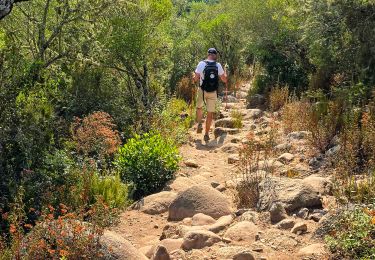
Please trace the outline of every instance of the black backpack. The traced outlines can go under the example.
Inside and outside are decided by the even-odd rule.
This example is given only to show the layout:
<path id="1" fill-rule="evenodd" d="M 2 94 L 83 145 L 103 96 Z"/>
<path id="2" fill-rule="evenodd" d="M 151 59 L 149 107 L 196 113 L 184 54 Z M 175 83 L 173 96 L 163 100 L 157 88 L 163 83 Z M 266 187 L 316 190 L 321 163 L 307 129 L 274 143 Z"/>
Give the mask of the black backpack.
<path id="1" fill-rule="evenodd" d="M 207 92 L 213 92 L 218 90 L 219 86 L 219 79 L 217 63 L 214 61 L 205 61 L 206 65 L 206 66 L 203 72 L 204 76 L 203 82 L 201 87 L 202 89 L 203 90 Z"/>

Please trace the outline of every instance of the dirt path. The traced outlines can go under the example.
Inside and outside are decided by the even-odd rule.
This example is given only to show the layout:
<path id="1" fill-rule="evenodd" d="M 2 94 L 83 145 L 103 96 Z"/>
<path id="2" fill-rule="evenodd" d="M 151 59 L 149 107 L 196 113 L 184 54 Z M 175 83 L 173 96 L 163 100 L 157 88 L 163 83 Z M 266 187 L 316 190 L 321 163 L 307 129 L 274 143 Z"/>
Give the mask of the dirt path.
<path id="1" fill-rule="evenodd" d="M 247 240 L 226 238 L 226 230 L 243 220 L 233 200 L 234 191 L 229 185 L 234 178 L 237 168 L 228 158 L 234 158 L 232 161 L 238 157 L 238 149 L 251 131 L 261 135 L 263 130 L 267 128 L 267 123 L 271 117 L 271 113 L 260 111 L 262 115 L 257 115 L 259 109 L 247 110 L 245 97 L 249 86 L 244 86 L 237 94 L 237 98 L 232 97 L 233 103 L 228 104 L 229 109 L 225 112 L 225 104 L 220 107 L 224 118 L 229 118 L 233 109 L 243 114 L 243 126 L 237 134 L 224 134 L 214 140 L 214 127 L 211 133 L 211 141 L 207 144 L 203 144 L 203 135 L 196 133 L 195 127 L 189 131 L 189 142 L 181 147 L 180 151 L 183 158 L 180 171 L 176 174 L 176 179 L 170 183 L 166 189 L 170 193 L 180 193 L 195 185 L 205 185 L 213 187 L 220 191 L 230 202 L 231 209 L 235 220 L 223 230 L 218 233 L 222 241 L 211 246 L 186 251 L 180 249 L 171 254 L 171 259 L 310 259 L 326 259 L 327 255 L 324 252 L 315 256 L 313 255 L 323 248 L 321 242 L 311 238 L 318 225 L 317 221 L 305 219 L 299 219 L 289 212 L 289 218 L 296 222 L 304 222 L 308 229 L 301 234 L 292 233 L 289 229 L 279 229 L 269 221 L 269 212 L 255 212 L 257 220 L 254 222 L 258 231 L 255 239 Z M 168 212 L 156 214 L 147 214 L 139 210 L 128 210 L 122 214 L 120 224 L 113 230 L 129 241 L 143 253 L 151 257 L 153 251 L 152 247 L 160 243 L 159 239 L 163 234 L 163 230 L 172 225 L 179 227 L 191 225 L 187 220 L 176 222 L 168 221 Z M 306 142 L 298 140 L 291 145 L 290 152 L 294 154 L 292 161 L 280 166 L 284 173 L 289 169 L 298 169 L 305 177 L 312 174 L 307 157 L 311 156 L 307 149 L 301 149 L 306 147 Z M 244 254 L 240 258 L 235 258 L 236 253 L 245 251 L 250 250 L 251 256 Z M 312 244 L 311 248 L 304 249 L 308 253 L 302 254 L 300 249 Z M 172 238 L 182 240 L 183 235 Z M 297 178 L 297 183 L 303 180 Z"/>

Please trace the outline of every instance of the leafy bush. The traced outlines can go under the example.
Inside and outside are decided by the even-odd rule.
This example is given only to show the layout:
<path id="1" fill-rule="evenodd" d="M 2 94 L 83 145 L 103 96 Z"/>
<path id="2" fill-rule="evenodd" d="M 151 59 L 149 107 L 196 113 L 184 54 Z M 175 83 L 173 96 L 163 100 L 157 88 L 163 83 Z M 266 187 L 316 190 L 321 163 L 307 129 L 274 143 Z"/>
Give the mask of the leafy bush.
<path id="1" fill-rule="evenodd" d="M 120 138 L 118 133 L 115 129 L 114 131 L 115 125 L 110 115 L 104 112 L 96 112 L 91 114 L 83 119 L 77 118 L 75 120 L 71 127 L 72 131 L 72 136 L 76 146 L 76 150 L 81 153 L 87 156 L 96 156 L 102 159 L 103 157 L 111 155 L 116 152 L 120 144 Z"/>
<path id="2" fill-rule="evenodd" d="M 366 208 L 364 209 L 357 209 L 343 213 L 338 219 L 335 224 L 335 229 L 331 231 L 329 236 L 328 234 L 325 239 L 331 251 L 340 259 L 375 259 L 375 210 L 370 210 Z"/>
<path id="3" fill-rule="evenodd" d="M 269 106 L 272 112 L 273 111 L 277 111 L 279 110 L 287 103 L 289 95 L 289 88 L 286 86 L 282 87 L 278 86 L 277 87 L 273 87 L 270 92 L 269 99 Z"/>
<path id="4" fill-rule="evenodd" d="M 94 174 L 92 181 L 91 192 L 94 200 L 96 200 L 98 196 L 102 196 L 103 200 L 109 207 L 114 208 L 122 208 L 129 204 L 128 195 L 128 186 L 120 181 L 122 180 L 119 175 L 111 176 L 104 176 L 102 177 L 98 174 Z"/>
<path id="5" fill-rule="evenodd" d="M 170 139 L 163 138 L 160 133 L 147 133 L 141 136 L 137 135 L 131 139 L 120 149 L 116 161 L 122 180 L 132 185 L 133 185 L 134 192 L 133 196 L 137 199 L 144 195 L 148 195 L 161 190 L 167 182 L 173 178 L 174 174 L 178 169 L 178 165 L 180 158 L 178 150 L 174 144 Z"/>

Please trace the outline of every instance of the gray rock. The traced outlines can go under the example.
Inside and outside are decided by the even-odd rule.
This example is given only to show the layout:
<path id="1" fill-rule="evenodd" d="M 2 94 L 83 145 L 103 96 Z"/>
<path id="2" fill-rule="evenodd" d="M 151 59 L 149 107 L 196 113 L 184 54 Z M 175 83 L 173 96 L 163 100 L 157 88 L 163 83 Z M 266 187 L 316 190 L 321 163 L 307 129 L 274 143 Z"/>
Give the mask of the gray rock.
<path id="1" fill-rule="evenodd" d="M 258 214 L 257 212 L 253 211 L 247 211 L 243 213 L 239 219 L 241 221 L 246 221 L 253 222 L 255 224 L 257 223 L 259 219 Z"/>
<path id="2" fill-rule="evenodd" d="M 332 156 L 337 155 L 341 148 L 341 145 L 337 145 L 333 147 L 326 151 L 325 154 L 327 156 Z"/>
<path id="3" fill-rule="evenodd" d="M 192 159 L 189 159 L 184 162 L 184 163 L 187 167 L 198 168 L 199 166 L 199 165 L 196 161 Z"/>
<path id="4" fill-rule="evenodd" d="M 296 157 L 293 154 L 289 153 L 285 153 L 281 155 L 278 158 L 278 160 L 285 164 L 288 163 L 289 163 Z"/>
<path id="5" fill-rule="evenodd" d="M 209 226 L 208 225 L 208 230 L 212 232 L 217 233 L 223 230 L 233 222 L 233 217 L 232 215 L 228 215 L 220 218 L 213 224 Z"/>
<path id="6" fill-rule="evenodd" d="M 177 197 L 177 193 L 173 192 L 163 191 L 164 192 L 157 193 L 146 197 L 137 203 L 132 207 L 135 208 L 139 208 L 143 212 L 151 215 L 160 214 L 168 211 L 169 206 L 173 200 Z"/>
<path id="7" fill-rule="evenodd" d="M 155 249 L 155 252 L 151 259 L 154 260 L 169 260 L 171 259 L 167 250 L 164 246 L 160 245 Z"/>
<path id="8" fill-rule="evenodd" d="M 333 184 L 332 183 L 328 178 L 323 177 L 313 174 L 315 175 L 311 175 L 303 179 L 302 182 L 303 184 L 310 185 L 316 193 L 318 193 L 321 195 L 332 195 Z"/>
<path id="9" fill-rule="evenodd" d="M 255 259 L 252 253 L 248 251 L 249 252 L 244 251 L 246 252 L 242 252 L 235 254 L 237 255 L 234 255 L 232 259 L 235 260 L 255 260 Z"/>
<path id="10" fill-rule="evenodd" d="M 256 108 L 264 108 L 265 106 L 266 100 L 264 96 L 263 95 L 255 94 L 257 95 L 250 96 L 248 99 L 248 103 L 247 108 L 251 109 Z"/>
<path id="11" fill-rule="evenodd" d="M 233 154 L 229 156 L 228 159 L 228 164 L 235 164 L 239 162 L 240 160 L 239 155 L 235 154 Z"/>
<path id="12" fill-rule="evenodd" d="M 227 144 L 221 148 L 222 151 L 226 153 L 233 154 L 238 154 L 240 150 L 240 148 L 241 148 L 239 144 L 229 143 Z"/>
<path id="13" fill-rule="evenodd" d="M 300 208 L 320 207 L 322 206 L 321 197 L 314 189 L 311 185 L 306 184 L 297 179 L 292 179 L 283 177 L 279 178 L 272 177 L 262 181 L 259 186 L 260 190 L 260 194 L 258 204 L 259 209 L 264 210 L 270 209 L 271 205 L 275 202 L 280 202 L 284 207 L 287 212 L 290 213 Z"/>
<path id="14" fill-rule="evenodd" d="M 239 241 L 254 242 L 258 231 L 259 231 L 258 227 L 253 223 L 248 221 L 243 221 L 238 223 L 231 227 L 225 232 L 224 237 L 227 238 L 231 239 L 233 241 Z"/>
<path id="15" fill-rule="evenodd" d="M 284 229 L 284 230 L 288 229 L 289 230 L 294 227 L 295 223 L 295 220 L 291 218 L 287 218 L 282 220 L 278 223 L 277 222 L 276 228 L 280 229 Z"/>
<path id="16" fill-rule="evenodd" d="M 277 223 L 286 218 L 287 218 L 287 216 L 286 212 L 282 203 L 278 202 L 274 203 L 273 203 L 269 211 L 270 213 L 270 219 L 272 224 Z"/>
<path id="17" fill-rule="evenodd" d="M 291 148 L 291 144 L 287 143 L 283 143 L 283 144 L 276 145 L 274 148 L 274 150 L 279 151 L 289 151 Z"/>
<path id="18" fill-rule="evenodd" d="M 323 216 L 321 213 L 314 213 L 310 215 L 309 218 L 310 219 L 316 222 L 319 222 Z"/>
<path id="19" fill-rule="evenodd" d="M 311 133 L 312 132 L 304 131 L 299 131 L 297 132 L 292 132 L 287 135 L 287 138 L 290 140 L 300 140 L 308 138 L 308 137 Z"/>
<path id="20" fill-rule="evenodd" d="M 291 230 L 291 232 L 295 234 L 302 233 L 306 232 L 307 231 L 307 227 L 306 223 L 302 222 L 299 222 L 298 224 L 297 222 Z"/>
<path id="21" fill-rule="evenodd" d="M 248 112 L 247 117 L 246 115 L 245 119 L 249 118 L 250 119 L 258 119 L 262 117 L 264 113 L 263 110 L 259 109 L 249 109 Z"/>
<path id="22" fill-rule="evenodd" d="M 216 127 L 229 128 L 235 128 L 235 120 L 231 118 L 225 118 L 215 121 L 215 127 L 218 128 Z"/>
<path id="23" fill-rule="evenodd" d="M 216 129 L 215 127 L 214 134 L 215 138 L 217 138 L 221 136 L 226 134 L 230 135 L 234 135 L 240 133 L 240 129 L 236 128 L 232 129 L 233 128 L 227 128 L 217 127 Z"/>
<path id="24" fill-rule="evenodd" d="M 309 210 L 307 208 L 304 208 L 300 209 L 296 215 L 298 215 L 296 216 L 303 219 L 307 219 L 309 214 Z"/>
<path id="25" fill-rule="evenodd" d="M 180 193 L 176 199 L 172 202 L 169 208 L 169 220 L 181 220 L 187 217 L 191 217 L 198 213 L 202 213 L 214 218 L 218 218 L 222 216 L 228 215 L 231 213 L 230 206 L 229 202 L 225 196 L 218 191 L 209 186 L 203 185 L 196 185 Z"/>
<path id="26" fill-rule="evenodd" d="M 107 248 L 111 255 L 110 259 L 135 260 L 147 260 L 148 258 L 137 250 L 130 242 L 126 240 L 119 234 L 106 230 L 100 239 L 100 243 L 102 244 L 104 248 Z"/>

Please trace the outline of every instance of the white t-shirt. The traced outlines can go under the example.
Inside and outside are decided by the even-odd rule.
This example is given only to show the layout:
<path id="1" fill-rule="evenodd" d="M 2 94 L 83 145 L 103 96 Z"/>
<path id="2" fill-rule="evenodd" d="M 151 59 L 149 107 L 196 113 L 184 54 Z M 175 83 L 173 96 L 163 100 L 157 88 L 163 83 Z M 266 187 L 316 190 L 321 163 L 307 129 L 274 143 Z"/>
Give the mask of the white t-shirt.
<path id="1" fill-rule="evenodd" d="M 204 73 L 203 73 L 206 66 L 206 62 L 204 61 L 201 61 L 198 65 L 195 71 L 195 73 L 201 74 L 200 75 L 200 86 L 202 85 L 204 77 Z M 221 64 L 217 62 L 216 64 L 218 68 L 218 75 L 221 76 L 225 73 L 223 68 Z M 206 60 L 206 61 L 213 62 L 213 60 Z"/>

